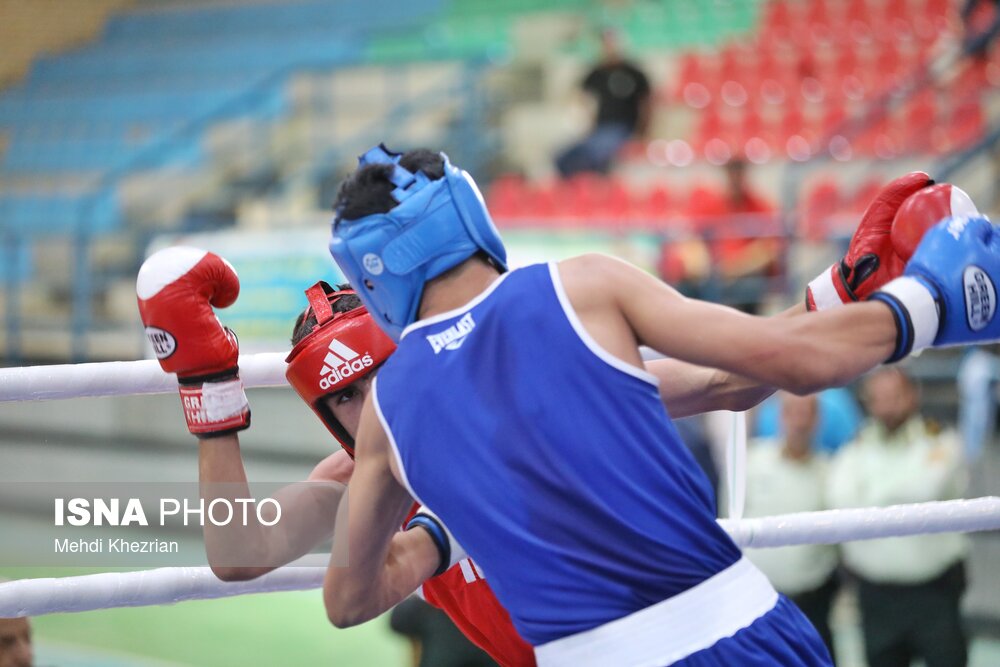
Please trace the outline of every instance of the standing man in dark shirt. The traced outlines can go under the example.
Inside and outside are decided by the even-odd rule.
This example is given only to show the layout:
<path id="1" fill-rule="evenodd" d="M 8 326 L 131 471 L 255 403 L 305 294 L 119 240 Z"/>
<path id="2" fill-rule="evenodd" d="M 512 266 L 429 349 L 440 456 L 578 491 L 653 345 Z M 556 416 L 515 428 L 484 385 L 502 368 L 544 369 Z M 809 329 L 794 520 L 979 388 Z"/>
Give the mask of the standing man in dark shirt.
<path id="1" fill-rule="evenodd" d="M 603 173 L 607 172 L 616 153 L 631 136 L 644 134 L 648 126 L 650 111 L 650 85 L 646 76 L 638 67 L 624 59 L 617 33 L 607 29 L 601 32 L 602 59 L 583 81 L 582 88 L 597 99 L 597 111 L 594 126 L 590 134 L 561 153 L 556 159 L 556 165 L 562 176 L 566 177 L 576 173 L 588 171 Z"/>

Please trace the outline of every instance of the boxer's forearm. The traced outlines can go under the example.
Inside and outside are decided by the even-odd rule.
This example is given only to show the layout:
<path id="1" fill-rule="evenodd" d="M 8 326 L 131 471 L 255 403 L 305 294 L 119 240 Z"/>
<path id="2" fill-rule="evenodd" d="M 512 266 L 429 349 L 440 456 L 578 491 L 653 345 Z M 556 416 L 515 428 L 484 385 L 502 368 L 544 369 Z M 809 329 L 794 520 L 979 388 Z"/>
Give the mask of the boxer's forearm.
<path id="1" fill-rule="evenodd" d="M 238 436 L 234 434 L 199 441 L 199 479 L 200 495 L 206 506 L 216 499 L 222 499 L 231 502 L 237 497 L 250 498 L 250 492 L 240 451 Z M 236 543 L 242 544 L 251 560 L 260 561 L 261 540 L 258 526 L 249 526 L 238 534 L 231 525 L 219 526 L 210 521 L 204 521 L 203 525 L 206 553 L 211 567 L 219 578 L 228 581 L 252 579 L 263 574 L 268 570 L 257 572 L 255 568 L 242 567 L 230 562 L 228 556 L 231 551 L 228 545 Z"/>
<path id="2" fill-rule="evenodd" d="M 659 389 L 662 401 L 672 417 L 679 418 L 717 410 L 744 411 L 756 406 L 775 392 L 776 388 L 737 374 L 672 359 L 663 359 L 646 362 L 646 369 L 660 380 Z M 781 318 L 789 317 L 806 312 L 804 301 L 799 303 L 774 317 Z"/>
<path id="3" fill-rule="evenodd" d="M 349 561 L 345 567 L 332 557 L 323 586 L 324 603 L 330 622 L 340 628 L 356 625 L 377 616 L 409 595 L 439 566 L 441 556 L 429 535 L 422 529 L 399 533 L 399 527 L 411 509 L 413 500 L 408 491 L 393 475 L 391 446 L 377 416 L 370 393 L 363 407 L 358 431 L 356 464 L 349 487 Z"/>
<path id="4" fill-rule="evenodd" d="M 205 520 L 203 529 L 207 555 L 214 572 L 223 580 L 245 580 L 258 577 L 298 558 L 329 538 L 332 533 L 338 505 L 343 493 L 343 485 L 331 482 L 303 482 L 287 486 L 270 496 L 277 502 L 259 505 L 260 514 L 252 510 L 239 516 L 221 526 Z M 248 485 L 237 436 L 231 435 L 200 441 L 199 470 L 201 496 L 207 507 L 214 499 L 225 499 L 237 507 L 236 499 L 254 498 Z M 277 522 L 270 526 L 262 525 L 261 520 L 267 523 Z M 277 515 L 276 506 L 280 508 L 280 521 Z"/>
<path id="5" fill-rule="evenodd" d="M 373 581 L 361 587 L 353 586 L 357 582 L 348 577 L 339 579 L 339 585 L 346 589 L 357 588 L 352 595 L 351 590 L 329 591 L 327 597 L 327 611 L 331 622 L 338 627 L 344 628 L 364 623 L 387 611 L 411 595 L 429 578 L 433 575 L 440 563 L 440 554 L 433 541 L 424 530 L 415 529 L 398 533 L 393 536 L 384 566 Z"/>
<path id="6" fill-rule="evenodd" d="M 742 411 L 752 408 L 774 392 L 774 388 L 734 374 L 673 359 L 664 359 L 646 362 L 646 369 L 660 380 L 659 389 L 662 402 L 672 418 L 681 418 L 718 410 Z"/>

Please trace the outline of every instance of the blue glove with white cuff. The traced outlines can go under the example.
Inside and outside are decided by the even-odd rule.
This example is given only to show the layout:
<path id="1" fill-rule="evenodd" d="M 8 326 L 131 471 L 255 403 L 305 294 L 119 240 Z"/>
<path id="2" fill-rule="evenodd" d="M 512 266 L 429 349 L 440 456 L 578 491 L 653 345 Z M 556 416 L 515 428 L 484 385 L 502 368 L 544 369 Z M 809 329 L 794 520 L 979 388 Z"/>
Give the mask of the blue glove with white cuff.
<path id="1" fill-rule="evenodd" d="M 996 318 L 997 310 L 996 280 L 1000 277 L 1000 229 L 984 217 L 952 217 L 941 221 L 926 233 L 900 278 L 894 279 L 870 298 L 886 303 L 893 311 L 898 327 L 897 346 L 888 362 L 893 362 L 924 348 L 977 343 L 1000 339 L 1000 318 Z"/>

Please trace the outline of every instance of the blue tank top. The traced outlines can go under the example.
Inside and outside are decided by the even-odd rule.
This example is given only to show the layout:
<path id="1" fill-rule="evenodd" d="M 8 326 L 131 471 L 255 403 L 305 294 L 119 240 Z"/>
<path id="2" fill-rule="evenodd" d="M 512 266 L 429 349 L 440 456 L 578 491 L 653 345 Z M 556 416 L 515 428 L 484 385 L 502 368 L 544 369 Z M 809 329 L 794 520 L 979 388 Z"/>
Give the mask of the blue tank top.
<path id="1" fill-rule="evenodd" d="M 608 354 L 585 332 L 564 293 L 556 265 L 541 264 L 509 272 L 466 306 L 416 323 L 405 330 L 398 349 L 378 374 L 375 384 L 375 404 L 413 496 L 438 514 L 482 570 L 522 636 L 536 646 L 593 628 L 683 592 L 738 561 L 739 550 L 716 522 L 712 490 L 664 409 L 654 377 Z"/>

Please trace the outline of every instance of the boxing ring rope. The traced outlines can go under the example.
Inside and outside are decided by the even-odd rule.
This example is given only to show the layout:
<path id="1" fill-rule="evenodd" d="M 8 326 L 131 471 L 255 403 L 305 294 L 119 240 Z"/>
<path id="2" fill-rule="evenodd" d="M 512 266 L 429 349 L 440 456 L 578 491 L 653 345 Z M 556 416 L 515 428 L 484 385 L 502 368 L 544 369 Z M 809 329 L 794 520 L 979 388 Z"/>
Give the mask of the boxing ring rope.
<path id="1" fill-rule="evenodd" d="M 110 608 L 171 604 L 189 600 L 222 598 L 248 594 L 315 589 L 322 586 L 325 567 L 285 567 L 252 581 L 227 583 L 217 579 L 208 567 L 185 567 L 122 573 L 109 573 L 60 578 L 29 579 L 0 584 L 0 617 L 33 616 L 62 612 L 79 612 Z M 720 519 L 719 523 L 741 547 L 772 547 L 812 543 L 837 543 L 845 541 L 944 532 L 968 532 L 1000 529 L 1000 496 L 965 500 L 944 501 L 877 508 L 865 508 L 801 513 L 752 519 L 732 520 Z"/>
<path id="2" fill-rule="evenodd" d="M 286 567 L 251 581 L 241 582 L 223 582 L 207 567 L 176 567 L 121 573 L 105 573 L 70 577 L 25 579 L 0 584 L 0 618 L 35 616 L 52 613 L 92 611 L 102 609 L 172 604 L 184 601 L 223 598 L 250 594 L 308 590 L 321 587 L 326 569 L 321 567 Z"/>
<path id="3" fill-rule="evenodd" d="M 156 360 L 126 361 L 22 367 L 0 369 L 0 402 L 37 401 L 89 397 L 171 393 L 177 390 L 176 376 L 163 372 Z M 259 353 L 239 356 L 240 375 L 246 387 L 287 386 L 284 374 L 286 353 Z"/>

